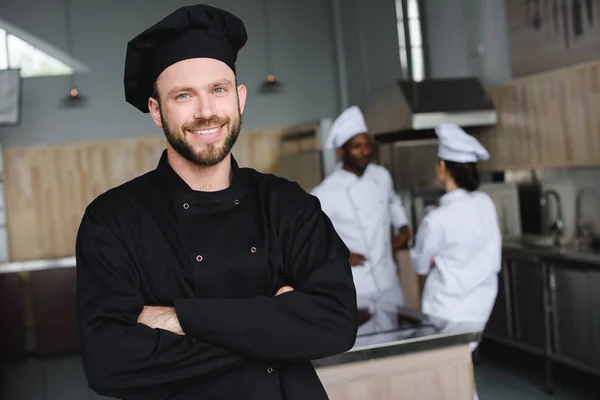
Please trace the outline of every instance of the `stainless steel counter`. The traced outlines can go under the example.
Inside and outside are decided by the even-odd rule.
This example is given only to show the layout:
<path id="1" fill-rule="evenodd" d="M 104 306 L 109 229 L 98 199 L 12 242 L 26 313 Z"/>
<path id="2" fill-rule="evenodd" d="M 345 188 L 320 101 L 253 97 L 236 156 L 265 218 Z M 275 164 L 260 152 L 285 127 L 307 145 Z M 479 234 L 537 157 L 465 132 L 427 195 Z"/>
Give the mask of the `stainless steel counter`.
<path id="1" fill-rule="evenodd" d="M 399 307 L 396 322 L 396 326 L 386 331 L 358 336 L 352 349 L 345 353 L 312 362 L 315 367 L 322 367 L 404 354 L 413 353 L 470 343 L 481 339 L 481 326 L 468 323 L 453 322 L 433 317 L 411 309 Z"/>
<path id="2" fill-rule="evenodd" d="M 586 263 L 600 267 L 600 251 L 596 251 L 591 249 L 587 250 L 578 249 L 571 245 L 559 246 L 530 246 L 524 245 L 519 239 L 511 239 L 503 241 L 503 253 L 509 255 L 520 256 L 526 256 L 536 258 L 542 261 L 558 261 L 581 262 Z"/>
<path id="3" fill-rule="evenodd" d="M 600 332 L 600 296 L 597 289 L 600 284 L 600 250 L 590 245 L 587 249 L 570 243 L 556 246 L 543 238 L 533 238 L 533 245 L 530 239 L 515 238 L 503 241 L 502 270 L 499 276 L 499 291 L 497 301 L 483 336 L 544 357 L 546 362 L 546 387 L 549 392 L 553 391 L 552 364 L 558 362 L 600 376 Z"/>
<path id="4" fill-rule="evenodd" d="M 32 261 L 14 262 L 4 263 L 0 264 L 0 274 L 15 273 L 38 271 L 63 268 L 73 268 L 76 264 L 74 255 L 73 257 L 56 258 L 52 259 L 30 260 Z"/>

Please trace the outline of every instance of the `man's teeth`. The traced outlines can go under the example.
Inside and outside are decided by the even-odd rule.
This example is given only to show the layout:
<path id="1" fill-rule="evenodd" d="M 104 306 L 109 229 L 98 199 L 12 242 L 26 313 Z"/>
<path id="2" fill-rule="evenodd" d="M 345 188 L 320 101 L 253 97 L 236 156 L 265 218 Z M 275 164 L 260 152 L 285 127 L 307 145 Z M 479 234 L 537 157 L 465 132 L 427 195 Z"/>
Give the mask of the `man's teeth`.
<path id="1" fill-rule="evenodd" d="M 219 131 L 220 127 L 217 127 L 215 128 L 203 130 L 198 130 L 190 131 L 194 134 L 203 135 L 209 135 L 215 133 Z"/>

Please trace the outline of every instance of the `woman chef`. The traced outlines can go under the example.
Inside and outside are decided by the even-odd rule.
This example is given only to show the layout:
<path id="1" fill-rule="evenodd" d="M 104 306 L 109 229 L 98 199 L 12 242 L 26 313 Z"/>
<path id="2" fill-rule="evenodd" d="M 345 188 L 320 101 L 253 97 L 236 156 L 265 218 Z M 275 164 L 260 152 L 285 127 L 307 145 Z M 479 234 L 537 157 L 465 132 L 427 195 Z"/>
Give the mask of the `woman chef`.
<path id="1" fill-rule="evenodd" d="M 446 320 L 470 323 L 483 330 L 491 313 L 497 294 L 497 275 L 501 267 L 501 237 L 494 203 L 486 193 L 478 191 L 479 177 L 476 163 L 480 160 L 487 160 L 489 155 L 485 148 L 473 137 L 454 124 L 444 123 L 435 128 L 439 140 L 437 174 L 437 179 L 445 188 L 446 193 L 440 198 L 440 206 L 425 216 L 419 226 L 411 256 L 413 268 L 419 275 L 428 275 L 422 295 L 422 311 L 427 314 L 437 316 Z M 470 345 L 472 352 L 479 344 L 475 342 Z"/>

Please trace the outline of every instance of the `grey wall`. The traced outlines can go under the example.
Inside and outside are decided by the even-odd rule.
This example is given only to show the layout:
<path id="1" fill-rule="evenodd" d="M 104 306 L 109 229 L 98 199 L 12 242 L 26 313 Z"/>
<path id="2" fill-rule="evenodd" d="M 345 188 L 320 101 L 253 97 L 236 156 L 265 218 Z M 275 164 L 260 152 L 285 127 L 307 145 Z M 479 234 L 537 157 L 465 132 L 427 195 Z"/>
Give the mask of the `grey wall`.
<path id="1" fill-rule="evenodd" d="M 342 106 L 357 105 L 364 109 L 367 105 L 370 94 L 380 86 L 393 82 L 401 77 L 401 71 L 394 0 L 339 0 L 343 40 L 344 66 L 346 74 L 345 84 L 348 95 L 348 102 Z"/>
<path id="2" fill-rule="evenodd" d="M 160 0 L 72 0 L 74 56 L 91 67 L 91 71 L 77 76 L 78 86 L 90 102 L 85 109 L 60 109 L 60 99 L 68 93 L 70 86 L 69 77 L 49 77 L 25 79 L 23 87 L 23 118 L 20 127 L 0 128 L 0 141 L 4 147 L 18 147 L 77 141 L 99 140 L 107 138 L 163 134 L 152 124 L 149 116 L 141 113 L 124 101 L 122 81 L 126 46 L 127 41 L 177 8 L 192 2 L 181 0 L 164 1 Z M 266 76 L 265 52 L 261 0 L 221 0 L 206 2 L 234 12 L 245 21 L 249 36 L 249 44 L 239 53 L 238 73 L 240 82 L 247 85 L 250 93 L 243 119 L 243 128 L 250 128 L 293 124 L 335 115 L 338 111 L 338 86 L 330 0 L 278 0 L 270 2 L 272 52 L 276 74 L 285 84 L 285 93 L 265 96 L 256 93 L 259 84 Z M 61 48 L 66 50 L 65 19 L 62 0 L 1 0 L 0 13 L 3 19 Z"/>
<path id="3" fill-rule="evenodd" d="M 478 76 L 486 84 L 497 84 L 511 79 L 510 54 L 508 39 L 505 2 L 501 0 L 424 0 L 425 33 L 430 77 Z M 395 0 L 333 0 L 334 4 L 339 1 L 341 31 L 343 38 L 343 56 L 342 71 L 343 83 L 347 98 L 342 98 L 343 106 L 356 104 L 363 108 L 367 106 L 371 93 L 382 85 L 388 84 L 400 78 L 402 74 L 399 59 L 395 4 Z"/>
<path id="4" fill-rule="evenodd" d="M 426 23 L 426 33 L 429 47 L 430 73 L 432 77 L 442 78 L 446 77 L 477 76 L 486 84 L 497 84 L 511 79 L 510 53 L 506 15 L 505 1 L 501 0 L 424 0 Z"/>

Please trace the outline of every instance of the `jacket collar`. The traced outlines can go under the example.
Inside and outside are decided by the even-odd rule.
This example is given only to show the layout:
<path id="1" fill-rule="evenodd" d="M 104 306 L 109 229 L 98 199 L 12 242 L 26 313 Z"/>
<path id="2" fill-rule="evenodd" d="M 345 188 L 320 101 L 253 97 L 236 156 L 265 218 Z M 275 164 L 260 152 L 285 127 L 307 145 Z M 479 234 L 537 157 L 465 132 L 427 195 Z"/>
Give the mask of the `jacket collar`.
<path id="1" fill-rule="evenodd" d="M 440 199 L 440 205 L 446 205 L 466 198 L 470 196 L 469 192 L 464 189 L 460 188 L 453 190 L 443 195 Z"/>
<path id="2" fill-rule="evenodd" d="M 208 192 L 196 191 L 190 188 L 188 184 L 173 170 L 168 161 L 167 156 L 167 150 L 165 149 L 162 154 L 158 164 L 156 170 L 162 178 L 168 189 L 165 193 L 178 203 L 183 201 L 192 202 L 214 201 L 221 202 L 233 201 L 242 198 L 246 191 L 246 181 L 244 176 L 244 172 L 239 166 L 232 153 L 231 162 L 232 179 L 229 188 L 214 192 Z"/>
<path id="3" fill-rule="evenodd" d="M 341 162 L 336 165 L 335 172 L 341 177 L 351 182 L 355 182 L 364 179 L 370 179 L 373 167 L 370 162 L 365 169 L 365 170 L 361 176 L 359 176 L 354 173 L 348 171 L 343 168 L 343 164 Z"/>

